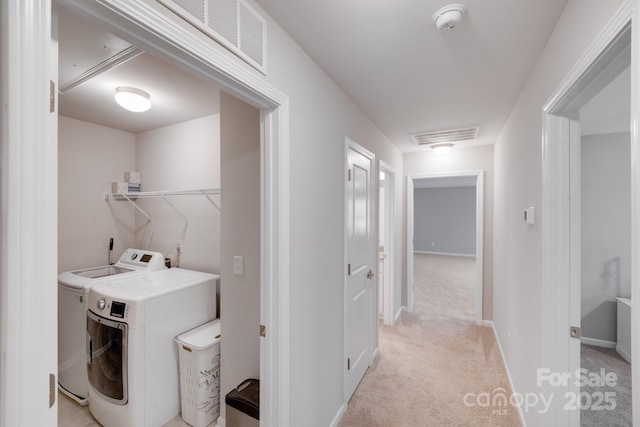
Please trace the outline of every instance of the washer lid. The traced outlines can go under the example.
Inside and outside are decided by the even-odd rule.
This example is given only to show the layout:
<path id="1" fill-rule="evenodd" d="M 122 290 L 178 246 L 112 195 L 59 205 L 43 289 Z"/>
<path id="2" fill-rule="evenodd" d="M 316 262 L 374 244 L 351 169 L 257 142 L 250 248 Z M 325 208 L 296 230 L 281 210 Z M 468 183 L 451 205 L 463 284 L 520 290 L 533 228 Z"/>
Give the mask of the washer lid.
<path id="1" fill-rule="evenodd" d="M 86 278 L 94 279 L 116 275 L 136 271 L 134 270 L 117 266 L 107 265 L 105 266 L 98 267 L 75 271 L 71 273 Z"/>
<path id="2" fill-rule="evenodd" d="M 96 283 L 117 279 L 134 276 L 140 273 L 163 270 L 165 269 L 164 260 L 164 255 L 158 252 L 138 249 L 128 248 L 124 252 L 118 261 L 115 265 L 107 265 L 97 266 L 60 273 L 58 277 L 58 283 L 62 286 L 72 289 L 80 289 L 85 288 L 85 292 Z"/>

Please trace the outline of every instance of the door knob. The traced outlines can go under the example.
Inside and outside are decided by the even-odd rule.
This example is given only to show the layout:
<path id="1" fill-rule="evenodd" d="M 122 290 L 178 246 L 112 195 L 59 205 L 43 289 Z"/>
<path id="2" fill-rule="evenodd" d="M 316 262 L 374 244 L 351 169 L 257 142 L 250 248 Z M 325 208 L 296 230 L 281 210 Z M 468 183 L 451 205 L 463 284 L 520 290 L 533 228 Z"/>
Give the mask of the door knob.
<path id="1" fill-rule="evenodd" d="M 367 272 L 367 277 L 368 279 L 372 279 L 374 276 L 374 272 L 373 274 L 372 270 L 369 270 L 368 274 Z"/>

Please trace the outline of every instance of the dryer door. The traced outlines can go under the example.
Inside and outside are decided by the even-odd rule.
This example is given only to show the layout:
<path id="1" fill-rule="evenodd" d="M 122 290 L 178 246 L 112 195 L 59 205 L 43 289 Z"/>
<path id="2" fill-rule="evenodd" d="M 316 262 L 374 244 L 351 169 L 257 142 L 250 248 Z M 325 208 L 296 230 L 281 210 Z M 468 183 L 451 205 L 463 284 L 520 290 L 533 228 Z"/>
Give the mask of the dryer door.
<path id="1" fill-rule="evenodd" d="M 88 310 L 87 315 L 87 371 L 90 385 L 107 400 L 115 404 L 124 405 L 128 402 L 127 383 L 127 350 L 128 328 L 127 324 L 103 318 Z"/>

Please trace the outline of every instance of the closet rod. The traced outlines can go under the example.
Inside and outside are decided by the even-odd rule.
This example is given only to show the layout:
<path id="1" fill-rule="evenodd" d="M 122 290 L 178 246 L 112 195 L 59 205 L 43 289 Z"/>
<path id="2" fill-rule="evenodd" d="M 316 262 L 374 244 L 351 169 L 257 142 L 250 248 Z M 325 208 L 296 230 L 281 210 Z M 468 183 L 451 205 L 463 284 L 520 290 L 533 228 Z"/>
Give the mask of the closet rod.
<path id="1" fill-rule="evenodd" d="M 169 196 L 181 196 L 220 195 L 220 189 L 199 189 L 195 190 L 188 190 L 166 191 L 135 192 L 129 193 L 107 193 L 115 198 L 126 195 L 131 198 L 149 198 Z"/>

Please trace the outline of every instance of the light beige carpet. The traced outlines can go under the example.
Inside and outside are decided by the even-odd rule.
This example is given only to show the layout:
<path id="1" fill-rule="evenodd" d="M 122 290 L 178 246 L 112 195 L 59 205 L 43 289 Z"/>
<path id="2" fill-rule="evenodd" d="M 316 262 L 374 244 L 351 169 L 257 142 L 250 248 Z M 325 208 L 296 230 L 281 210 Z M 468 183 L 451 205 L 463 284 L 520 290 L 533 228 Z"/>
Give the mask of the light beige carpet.
<path id="1" fill-rule="evenodd" d="M 382 328 L 380 335 L 379 356 L 367 372 L 350 401 L 339 427 L 357 427 L 500 426 L 521 426 L 514 406 L 491 405 L 493 398 L 500 395 L 511 396 L 508 381 L 492 329 L 474 324 L 474 279 L 475 258 L 466 258 L 416 254 L 414 266 L 414 312 L 402 314 L 396 326 Z M 489 397 L 489 405 L 485 404 L 485 397 Z"/>

